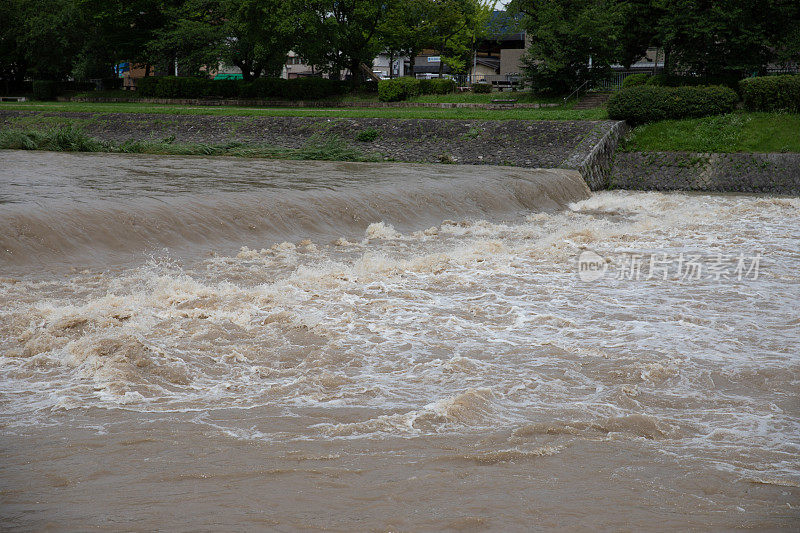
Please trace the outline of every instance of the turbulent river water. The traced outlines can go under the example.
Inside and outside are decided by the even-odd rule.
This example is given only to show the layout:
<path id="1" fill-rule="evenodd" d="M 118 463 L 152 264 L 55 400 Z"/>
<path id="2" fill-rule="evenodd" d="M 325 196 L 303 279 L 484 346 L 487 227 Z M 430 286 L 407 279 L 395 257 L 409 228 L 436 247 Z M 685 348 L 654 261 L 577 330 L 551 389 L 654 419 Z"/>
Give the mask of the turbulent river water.
<path id="1" fill-rule="evenodd" d="M 590 194 L 577 173 L 493 167 L 296 162 L 0 151 L 0 516 L 3 528 L 25 530 L 376 530 L 797 529 L 800 525 L 800 202 L 797 198 L 614 191 Z"/>

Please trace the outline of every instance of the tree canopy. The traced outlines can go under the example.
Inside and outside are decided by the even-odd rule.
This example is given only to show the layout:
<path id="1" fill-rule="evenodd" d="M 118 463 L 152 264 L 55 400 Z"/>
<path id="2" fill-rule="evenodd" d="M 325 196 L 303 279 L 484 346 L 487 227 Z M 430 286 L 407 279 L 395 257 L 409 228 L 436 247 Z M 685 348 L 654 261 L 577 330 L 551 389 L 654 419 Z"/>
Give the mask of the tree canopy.
<path id="1" fill-rule="evenodd" d="M 494 3 L 489 0 L 3 0 L 0 4 L 0 79 L 18 81 L 29 79 L 86 79 L 113 76 L 115 64 L 128 61 L 158 72 L 205 77 L 223 64 L 237 66 L 246 80 L 279 74 L 291 49 L 318 70 L 336 77 L 349 69 L 355 82 L 380 51 L 394 58 L 405 54 L 413 58 L 424 49 L 435 49 L 444 61 L 453 72 L 465 72 L 477 41 L 486 34 Z M 693 76 L 709 80 L 735 79 L 764 71 L 768 64 L 800 61 L 800 3 L 795 0 L 512 0 L 508 8 L 528 34 L 529 44 L 524 67 L 536 90 L 565 93 L 586 81 L 606 77 L 612 64 L 631 65 L 651 46 L 658 46 L 669 74 Z"/>
<path id="2" fill-rule="evenodd" d="M 666 74 L 674 76 L 690 76 L 709 81 L 733 81 L 754 73 L 763 73 L 768 65 L 800 61 L 800 2 L 792 0 L 512 0 L 508 9 L 524 15 L 522 24 L 528 31 L 531 41 L 526 60 L 526 72 L 537 89 L 552 92 L 566 92 L 585 82 L 601 78 L 608 74 L 610 65 L 619 64 L 627 67 L 641 57 L 649 46 L 660 47 L 665 58 Z"/>
<path id="3" fill-rule="evenodd" d="M 202 76 L 224 64 L 239 67 L 245 80 L 279 75 L 290 50 L 294 50 L 319 71 L 336 77 L 348 69 L 358 81 L 364 65 L 370 66 L 377 53 L 386 52 L 393 56 L 418 54 L 423 48 L 441 48 L 455 68 L 463 60 L 488 9 L 483 0 L 6 0 L 0 3 L 0 78 L 8 80 L 38 79 L 101 78 L 113 75 L 113 66 L 123 61 L 144 65 L 152 71 Z"/>

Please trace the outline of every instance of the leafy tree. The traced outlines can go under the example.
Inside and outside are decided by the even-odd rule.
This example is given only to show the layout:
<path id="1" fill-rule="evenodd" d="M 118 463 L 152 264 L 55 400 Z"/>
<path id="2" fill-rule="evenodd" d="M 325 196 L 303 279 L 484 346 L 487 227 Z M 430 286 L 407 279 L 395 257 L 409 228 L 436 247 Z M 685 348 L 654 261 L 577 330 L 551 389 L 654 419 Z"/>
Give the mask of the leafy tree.
<path id="1" fill-rule="evenodd" d="M 174 13 L 179 2 L 175 0 L 167 1 L 141 0 L 76 0 L 76 4 L 81 14 L 82 25 L 84 29 L 82 47 L 76 59 L 74 74 L 77 79 L 110 76 L 114 65 L 126 61 L 142 62 L 146 58 L 147 44 L 155 39 L 167 24 L 167 15 Z"/>
<path id="2" fill-rule="evenodd" d="M 644 56 L 649 47 L 662 45 L 658 22 L 663 15 L 663 11 L 659 5 L 652 0 L 618 0 L 616 7 L 619 11 L 623 21 L 620 30 L 617 34 L 619 45 L 618 63 L 627 68 Z"/>
<path id="3" fill-rule="evenodd" d="M 664 10 L 659 20 L 660 35 L 668 54 L 667 67 L 670 73 L 694 75 L 711 80 L 727 79 L 733 81 L 752 73 L 763 71 L 767 64 L 773 61 L 797 59 L 800 51 L 800 3 L 794 0 L 655 0 L 656 4 Z"/>
<path id="4" fill-rule="evenodd" d="M 523 60 L 524 69 L 535 90 L 546 93 L 566 93 L 587 81 L 602 79 L 610 74 L 610 67 L 620 56 L 619 36 L 623 23 L 623 11 L 615 0 L 513 0 L 509 7 L 524 15 L 524 23 L 531 39 L 531 44 Z"/>
<path id="5" fill-rule="evenodd" d="M 268 76 L 279 76 L 284 65 L 289 51 L 296 42 L 299 29 L 290 3 L 282 0 L 221 0 L 220 5 L 224 22 L 221 29 L 223 42 L 222 47 L 222 59 L 227 63 L 241 68 L 245 81 L 259 77 L 262 73 Z"/>
<path id="6" fill-rule="evenodd" d="M 6 0 L 0 3 L 0 80 L 20 82 L 24 80 L 28 67 L 27 59 L 23 49 L 18 44 L 22 37 L 24 5 L 24 0 Z"/>
<path id="7" fill-rule="evenodd" d="M 381 22 L 378 29 L 378 37 L 391 62 L 396 58 L 407 55 L 411 58 L 411 68 L 413 72 L 414 59 L 432 40 L 431 27 L 428 14 L 432 0 L 397 0 Z M 392 73 L 390 68 L 390 77 L 394 77 Z"/>
<path id="8" fill-rule="evenodd" d="M 435 0 L 431 2 L 429 11 L 431 35 L 431 46 L 439 52 L 442 58 L 439 64 L 439 76 L 442 77 L 444 65 L 448 63 L 453 71 L 463 71 L 468 57 L 476 40 L 483 32 L 491 14 L 493 4 L 489 5 L 483 3 L 479 0 Z"/>
<path id="9" fill-rule="evenodd" d="M 361 64 L 371 65 L 374 58 L 381 50 L 382 45 L 378 37 L 380 23 L 392 8 L 395 0 L 308 0 L 302 4 L 305 8 L 295 11 L 303 29 L 303 34 L 296 47 L 296 51 L 307 60 L 334 78 L 338 78 L 342 70 L 349 69 L 355 86 L 361 81 Z"/>
<path id="10" fill-rule="evenodd" d="M 11 35 L 16 41 L 16 51 L 11 51 L 11 56 L 18 58 L 20 64 L 25 65 L 25 73 L 37 79 L 50 80 L 65 79 L 71 74 L 76 57 L 81 47 L 84 30 L 79 10 L 73 0 L 27 0 L 11 3 L 17 4 L 16 19 L 17 28 L 10 31 Z"/>
<path id="11" fill-rule="evenodd" d="M 214 0 L 189 0 L 164 6 L 167 22 L 162 31 L 156 33 L 155 38 L 146 44 L 144 56 L 148 62 L 169 73 L 173 73 L 174 65 L 178 66 L 178 75 L 205 76 L 209 70 L 216 68 L 222 53 L 222 16 L 218 1 Z"/>

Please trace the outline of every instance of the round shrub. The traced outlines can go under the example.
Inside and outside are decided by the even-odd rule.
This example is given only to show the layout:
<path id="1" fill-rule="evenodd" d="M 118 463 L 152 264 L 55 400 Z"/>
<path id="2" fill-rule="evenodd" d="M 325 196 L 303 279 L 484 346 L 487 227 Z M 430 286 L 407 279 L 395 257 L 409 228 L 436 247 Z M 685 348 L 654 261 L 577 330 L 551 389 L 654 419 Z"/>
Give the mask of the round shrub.
<path id="1" fill-rule="evenodd" d="M 367 142 L 371 142 L 377 139 L 380 135 L 380 131 L 374 128 L 368 128 L 358 132 L 355 137 L 356 141 Z"/>
<path id="2" fill-rule="evenodd" d="M 248 82 L 241 80 L 213 80 L 201 78 L 164 76 L 142 78 L 137 81 L 137 91 L 144 97 L 173 98 L 248 98 L 284 100 L 309 100 L 332 97 L 343 93 L 346 88 L 346 82 L 315 77 L 300 78 L 288 80 L 280 78 L 259 78 Z"/>
<path id="3" fill-rule="evenodd" d="M 646 81 L 646 85 L 663 86 L 667 86 L 667 77 L 662 74 L 657 74 L 649 77 Z"/>
<path id="4" fill-rule="evenodd" d="M 143 97 L 154 97 L 159 78 L 150 76 L 142 78 L 136 80 L 136 92 Z"/>
<path id="5" fill-rule="evenodd" d="M 491 93 L 492 88 L 491 84 L 487 83 L 476 83 L 472 85 L 472 92 L 479 94 L 486 94 Z"/>
<path id="6" fill-rule="evenodd" d="M 687 118 L 729 113 L 735 109 L 738 98 L 736 93 L 730 88 L 719 86 L 672 87 L 649 86 L 645 85 L 623 89 L 612 95 L 608 102 L 608 114 L 611 119 L 625 120 L 633 125 L 660 120 Z"/>
<path id="7" fill-rule="evenodd" d="M 632 74 L 628 76 L 623 79 L 622 88 L 626 88 L 631 87 L 643 85 L 648 81 L 649 74 L 645 73 L 638 73 L 636 74 Z"/>
<path id="8" fill-rule="evenodd" d="M 454 80 L 450 79 L 442 78 L 439 78 L 430 80 L 430 92 L 424 92 L 421 94 L 449 94 L 455 91 L 456 84 Z"/>
<path id="9" fill-rule="evenodd" d="M 378 84 L 378 96 L 380 101 L 389 102 L 401 101 L 411 97 L 419 96 L 421 92 L 420 82 L 423 80 L 418 80 L 412 77 L 400 77 L 400 78 L 389 80 L 381 80 Z"/>
<path id="10" fill-rule="evenodd" d="M 800 74 L 796 75 L 787 75 L 769 76 L 748 78 L 740 81 L 739 86 L 745 108 L 751 111 L 779 111 L 800 112 Z"/>

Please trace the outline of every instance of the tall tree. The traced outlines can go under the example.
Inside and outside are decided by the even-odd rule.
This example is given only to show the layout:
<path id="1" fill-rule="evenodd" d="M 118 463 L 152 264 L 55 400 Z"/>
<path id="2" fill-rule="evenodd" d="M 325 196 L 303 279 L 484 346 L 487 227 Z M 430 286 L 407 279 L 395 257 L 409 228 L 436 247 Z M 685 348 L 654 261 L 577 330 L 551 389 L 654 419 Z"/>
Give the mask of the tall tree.
<path id="1" fill-rule="evenodd" d="M 381 22 L 378 29 L 378 37 L 384 50 L 389 56 L 391 62 L 396 58 L 408 55 L 411 59 L 411 68 L 413 72 L 414 58 L 433 40 L 429 14 L 433 0 L 397 0 Z M 390 67 L 390 77 L 394 77 L 392 72 Z"/>
<path id="2" fill-rule="evenodd" d="M 167 22 L 162 31 L 155 33 L 155 38 L 147 43 L 145 54 L 147 62 L 168 73 L 173 73 L 176 67 L 180 75 L 204 76 L 210 70 L 217 67 L 222 53 L 222 31 L 223 20 L 218 0 L 187 0 L 164 6 Z"/>
<path id="3" fill-rule="evenodd" d="M 146 58 L 146 45 L 160 34 L 168 23 L 167 15 L 176 12 L 180 0 L 75 0 L 80 11 L 83 28 L 82 48 L 76 59 L 74 74 L 76 78 L 104 77 L 111 74 L 114 65 L 124 61 L 140 62 Z"/>
<path id="4" fill-rule="evenodd" d="M 463 71 L 466 65 L 466 59 L 470 54 L 473 45 L 482 34 L 489 20 L 494 3 L 486 4 L 479 0 L 435 0 L 431 3 L 430 20 L 432 37 L 431 44 L 439 53 L 442 59 L 439 63 L 439 76 L 442 77 L 444 65 L 448 63 L 452 71 Z"/>
<path id="5" fill-rule="evenodd" d="M 622 26 L 616 35 L 619 43 L 617 62 L 627 68 L 644 56 L 648 48 L 652 46 L 662 46 L 662 37 L 659 31 L 659 22 L 664 13 L 660 6 L 652 0 L 618 0 L 616 7 L 620 13 L 622 21 Z"/>
<path id="6" fill-rule="evenodd" d="M 611 0 L 512 0 L 510 8 L 524 15 L 524 22 L 531 40 L 531 44 L 523 60 L 524 68 L 535 90 L 547 93 L 566 93 L 585 82 L 600 79 L 610 74 L 610 67 L 620 56 L 619 36 L 623 23 L 623 12 L 618 2 Z"/>
<path id="7" fill-rule="evenodd" d="M 798 34 L 800 23 L 800 4 L 795 0 L 654 0 L 663 10 L 659 23 L 660 36 L 669 55 L 668 66 L 673 73 L 699 76 L 710 80 L 727 79 L 733 81 L 752 73 L 763 72 L 767 64 L 774 61 L 799 59 L 800 45 Z"/>
<path id="8" fill-rule="evenodd" d="M 24 0 L 6 0 L 0 3 L 0 78 L 7 83 L 24 81 L 28 68 L 28 63 L 24 49 L 18 44 L 22 37 L 24 25 Z"/>
<path id="9" fill-rule="evenodd" d="M 374 58 L 381 50 L 382 46 L 378 37 L 380 23 L 391 9 L 395 0 L 306 0 L 296 13 L 303 29 L 303 34 L 295 50 L 304 58 L 324 71 L 328 72 L 331 77 L 338 78 L 343 70 L 349 69 L 354 85 L 359 84 L 361 77 L 361 64 L 371 65 Z"/>
<path id="10" fill-rule="evenodd" d="M 80 12 L 73 0 L 27 0 L 19 3 L 20 9 L 16 37 L 17 55 L 22 55 L 27 74 L 37 79 L 50 79 L 55 80 L 66 79 L 71 75 L 76 57 L 82 45 L 84 30 Z"/>
<path id="11" fill-rule="evenodd" d="M 292 4 L 284 0 L 220 0 L 223 23 L 221 30 L 223 39 L 222 50 L 222 59 L 227 63 L 240 67 L 244 80 L 251 80 L 263 74 L 270 76 L 279 76 L 284 65 L 289 51 L 296 43 L 299 30 Z"/>

